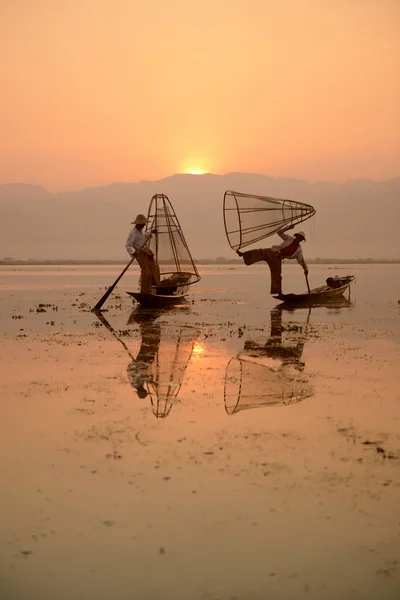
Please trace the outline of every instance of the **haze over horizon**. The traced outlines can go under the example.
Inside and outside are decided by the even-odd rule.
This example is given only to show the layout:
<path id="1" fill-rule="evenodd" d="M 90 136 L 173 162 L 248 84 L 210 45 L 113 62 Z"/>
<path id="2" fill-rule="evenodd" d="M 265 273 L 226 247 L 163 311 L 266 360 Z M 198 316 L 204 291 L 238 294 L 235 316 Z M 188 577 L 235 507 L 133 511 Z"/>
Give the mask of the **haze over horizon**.
<path id="1" fill-rule="evenodd" d="M 149 183 L 162 182 L 174 177 L 184 175 L 190 176 L 194 178 L 200 178 L 206 176 L 227 176 L 239 174 L 242 175 L 250 175 L 266 177 L 271 180 L 282 180 L 303 182 L 311 184 L 326 183 L 334 184 L 339 186 L 354 182 L 386 183 L 400 179 L 400 174 L 387 178 L 383 178 L 351 177 L 342 181 L 329 180 L 324 178 L 299 178 L 287 176 L 282 178 L 262 173 L 235 171 L 223 173 L 206 172 L 202 173 L 173 173 L 157 179 L 141 179 L 125 181 L 107 181 L 100 185 L 80 185 L 71 183 L 70 185 L 62 189 L 54 190 L 44 184 L 27 181 L 12 181 L 0 183 L 0 187 L 24 186 L 31 188 L 37 187 L 55 195 L 71 192 L 79 192 L 94 189 L 106 188 L 121 184 L 124 185 L 133 185 L 143 183 Z"/>
<path id="2" fill-rule="evenodd" d="M 284 178 L 275 178 L 249 173 L 231 173 L 226 175 L 175 175 L 161 180 L 121 183 L 66 192 L 52 193 L 42 187 L 18 184 L 0 185 L 0 258 L 9 257 L 19 259 L 126 260 L 125 242 L 133 219 L 138 213 L 146 213 L 152 196 L 157 193 L 166 193 L 170 199 L 182 226 L 189 247 L 194 257 L 212 259 L 219 256 L 236 258 L 226 239 L 222 214 L 222 202 L 224 193 L 227 189 L 306 202 L 315 207 L 317 215 L 300 225 L 307 235 L 305 254 L 308 258 L 363 258 L 400 259 L 400 246 L 398 242 L 398 224 L 400 220 L 400 177 L 381 182 L 358 180 L 340 184 L 326 181 L 314 182 Z M 257 244 L 268 247 L 279 239 L 275 236 Z"/>

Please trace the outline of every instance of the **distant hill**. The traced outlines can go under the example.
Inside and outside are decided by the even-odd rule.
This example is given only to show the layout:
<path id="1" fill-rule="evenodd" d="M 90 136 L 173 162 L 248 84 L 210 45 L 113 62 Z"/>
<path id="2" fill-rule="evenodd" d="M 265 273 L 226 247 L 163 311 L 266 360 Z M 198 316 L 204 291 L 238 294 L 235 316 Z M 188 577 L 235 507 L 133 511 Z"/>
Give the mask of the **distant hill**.
<path id="1" fill-rule="evenodd" d="M 302 201 L 313 205 L 317 212 L 314 218 L 301 225 L 308 237 L 304 248 L 306 257 L 333 256 L 340 259 L 371 257 L 381 259 L 400 258 L 399 226 L 400 220 L 400 178 L 382 182 L 354 180 L 341 184 L 326 181 L 311 182 L 244 173 L 231 173 L 224 175 L 176 175 L 157 181 L 143 181 L 135 183 L 115 183 L 107 186 L 60 193 L 50 193 L 41 187 L 15 183 L 0 186 L 0 258 L 9 257 L 17 259 L 44 259 L 123 260 L 127 258 L 124 246 L 132 221 L 138 212 L 146 213 L 152 194 L 166 193 L 172 202 L 193 255 L 200 258 L 235 257 L 225 238 L 222 214 L 223 193 L 228 189 Z M 276 243 L 277 237 L 272 237 L 259 244 L 266 246 Z"/>

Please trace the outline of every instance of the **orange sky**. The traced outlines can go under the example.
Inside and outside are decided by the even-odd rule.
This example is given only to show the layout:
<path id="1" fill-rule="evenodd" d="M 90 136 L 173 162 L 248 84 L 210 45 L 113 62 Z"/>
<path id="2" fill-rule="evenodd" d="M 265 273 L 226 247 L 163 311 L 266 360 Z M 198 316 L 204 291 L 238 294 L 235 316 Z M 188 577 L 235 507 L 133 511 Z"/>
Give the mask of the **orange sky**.
<path id="1" fill-rule="evenodd" d="M 384 179 L 400 175 L 400 107 L 399 55 L 400 0 L 96 0 L 0 0 L 0 73 L 2 88 L 0 99 L 0 184 L 15 181 L 41 184 L 52 190 L 162 177 L 196 169 L 219 173 L 247 171 L 279 176 L 342 181 L 351 178 Z"/>

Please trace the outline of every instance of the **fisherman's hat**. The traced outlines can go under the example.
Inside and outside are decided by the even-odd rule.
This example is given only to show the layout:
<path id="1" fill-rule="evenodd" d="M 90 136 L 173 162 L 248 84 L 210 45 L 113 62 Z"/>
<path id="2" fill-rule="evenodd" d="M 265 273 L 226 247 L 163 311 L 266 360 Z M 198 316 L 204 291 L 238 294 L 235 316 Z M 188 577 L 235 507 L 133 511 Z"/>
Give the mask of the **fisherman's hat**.
<path id="1" fill-rule="evenodd" d="M 298 235 L 303 237 L 304 241 L 306 241 L 305 233 L 302 231 L 298 231 L 300 232 L 297 232 L 293 235 Z"/>
<path id="2" fill-rule="evenodd" d="M 143 225 L 147 224 L 147 218 L 142 214 L 138 214 L 136 218 L 133 222 L 130 223 L 135 224 L 143 224 Z"/>

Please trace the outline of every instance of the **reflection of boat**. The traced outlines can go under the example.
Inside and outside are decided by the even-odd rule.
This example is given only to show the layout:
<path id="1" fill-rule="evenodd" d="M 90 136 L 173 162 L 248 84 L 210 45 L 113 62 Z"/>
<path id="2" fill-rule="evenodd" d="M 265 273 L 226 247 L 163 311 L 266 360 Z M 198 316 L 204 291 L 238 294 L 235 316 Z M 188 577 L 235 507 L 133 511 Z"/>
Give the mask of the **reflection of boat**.
<path id="1" fill-rule="evenodd" d="M 157 230 L 151 238 L 148 246 L 153 253 L 160 270 L 160 285 L 152 287 L 151 293 L 127 292 L 130 296 L 143 306 L 154 307 L 175 304 L 181 301 L 187 294 L 190 286 L 200 280 L 200 276 L 192 258 L 177 217 L 171 203 L 165 194 L 157 194 L 152 197 L 147 215 L 148 221 L 147 230 Z"/>
<path id="2" fill-rule="evenodd" d="M 328 278 L 326 285 L 320 286 L 311 290 L 310 293 L 296 294 L 282 294 L 278 296 L 274 296 L 274 298 L 287 303 L 307 304 L 316 304 L 323 303 L 342 296 L 348 288 L 350 292 L 350 286 L 356 277 L 350 275 L 349 276 L 341 277 Z"/>
<path id="3" fill-rule="evenodd" d="M 282 322 L 282 306 L 271 310 L 271 330 L 269 338 L 264 344 L 247 339 L 243 350 L 238 356 L 231 359 L 226 367 L 224 393 L 225 407 L 226 412 L 231 415 L 242 410 L 270 406 L 286 405 L 296 403 L 313 395 L 313 389 L 304 373 L 304 364 L 302 357 L 311 310 L 310 309 L 305 323 L 289 323 L 284 326 Z"/>
<path id="4" fill-rule="evenodd" d="M 190 360 L 198 333 L 194 328 L 186 326 L 169 326 L 154 321 L 166 311 L 157 311 L 140 308 L 132 311 L 128 321 L 129 325 L 135 322 L 139 325 L 141 340 L 139 352 L 135 358 L 126 344 L 101 313 L 95 313 L 103 324 L 123 346 L 131 359 L 127 369 L 127 373 L 130 384 L 136 391 L 138 397 L 143 399 L 149 396 L 154 415 L 158 418 L 165 418 L 169 414 L 173 404 L 180 390 L 186 368 Z"/>
<path id="5" fill-rule="evenodd" d="M 286 302 L 276 305 L 283 310 L 289 312 L 293 312 L 297 310 L 309 310 L 310 308 L 317 309 L 323 308 L 328 309 L 332 311 L 337 311 L 343 308 L 351 308 L 354 306 L 350 299 L 344 296 L 335 296 L 324 300 L 322 299 L 318 301 L 308 302 L 296 302 L 292 301 Z"/>
<path id="6" fill-rule="evenodd" d="M 189 312 L 191 308 L 191 304 L 184 297 L 178 306 L 171 304 L 165 306 L 155 307 L 148 307 L 137 304 L 131 313 L 128 319 L 128 324 L 138 323 L 145 321 L 153 321 L 159 317 L 174 314 L 181 314 Z"/>

